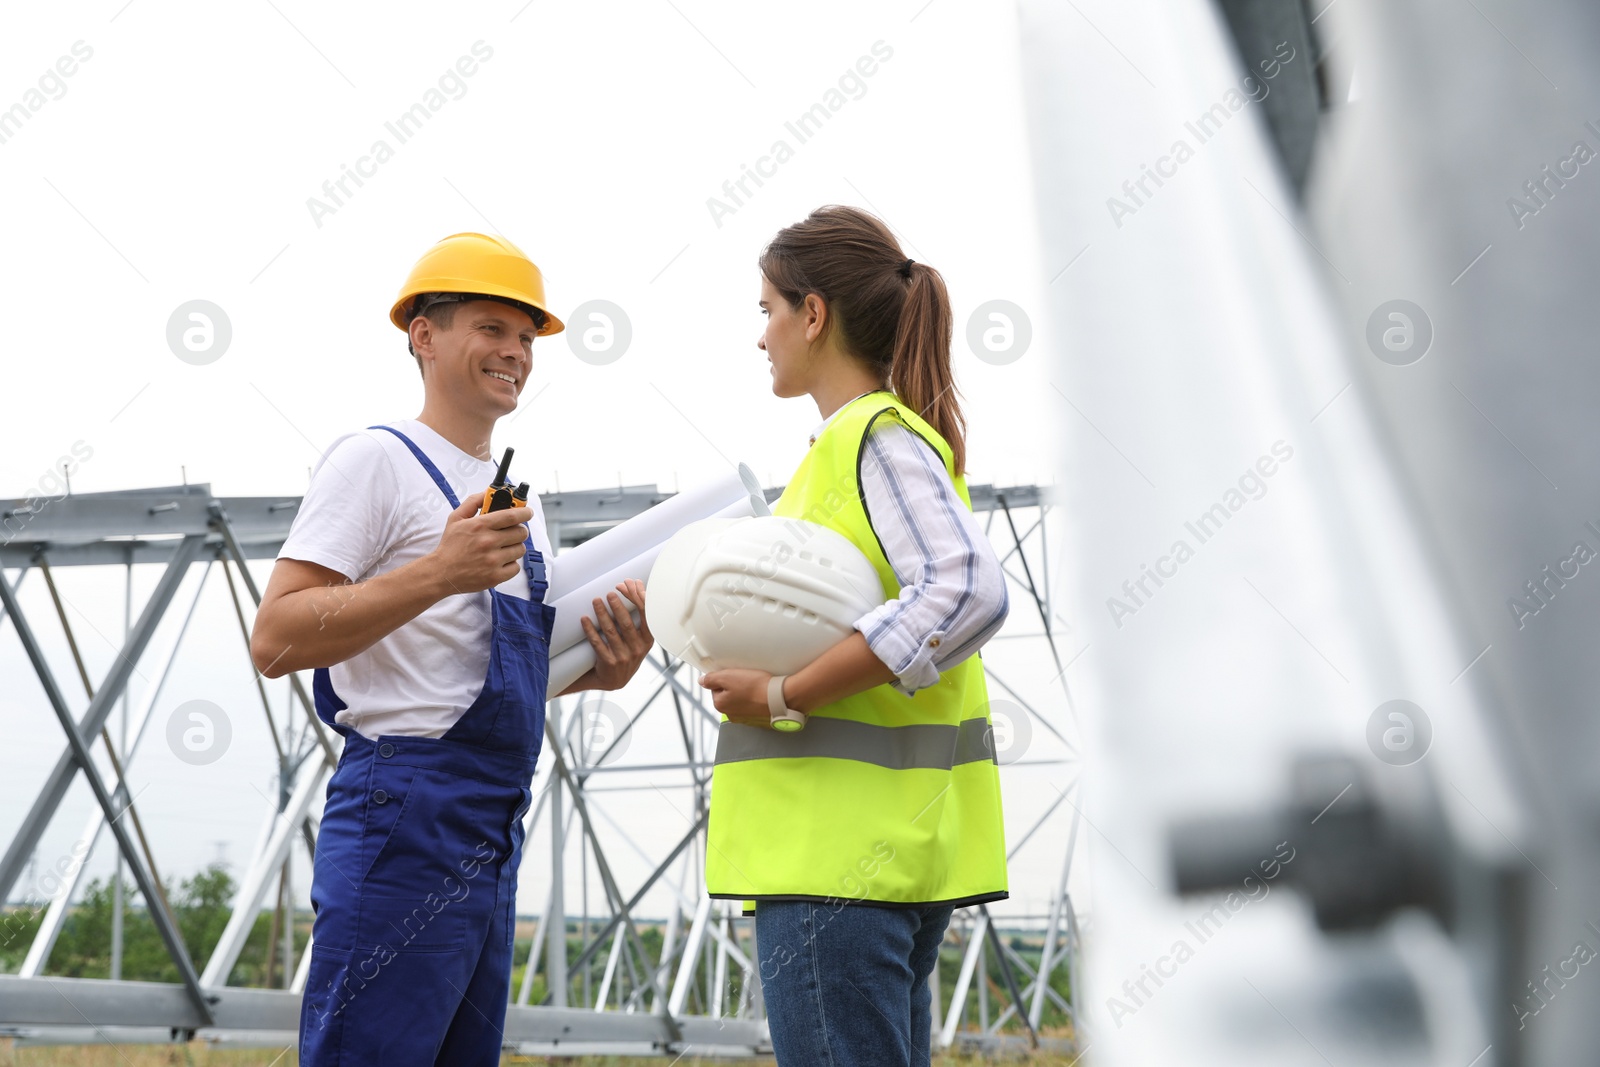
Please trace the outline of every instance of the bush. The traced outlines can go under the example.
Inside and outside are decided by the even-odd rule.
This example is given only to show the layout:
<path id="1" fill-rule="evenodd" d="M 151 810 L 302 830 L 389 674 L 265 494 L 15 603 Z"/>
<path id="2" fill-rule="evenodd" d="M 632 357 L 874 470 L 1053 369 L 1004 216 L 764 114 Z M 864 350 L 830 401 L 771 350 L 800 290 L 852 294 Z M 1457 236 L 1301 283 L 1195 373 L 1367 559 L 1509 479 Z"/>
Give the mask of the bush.
<path id="1" fill-rule="evenodd" d="M 111 880 L 93 879 L 65 921 L 44 972 L 63 977 L 109 978 L 113 896 Z M 180 935 L 198 972 L 204 969 L 228 922 L 236 884 L 224 866 L 214 863 L 174 887 L 166 886 Z M 122 978 L 133 980 L 177 982 L 180 976 L 136 887 L 124 881 L 124 905 Z M 14 909 L 0 919 L 0 970 L 9 973 L 17 971 L 46 912 L 43 905 Z M 229 977 L 229 985 L 264 985 L 267 977 L 267 940 L 271 930 L 272 913 L 268 910 L 257 917 L 244 948 Z M 302 949 L 310 927 L 296 924 L 295 951 Z M 281 967 L 274 975 L 274 985 L 282 985 Z"/>

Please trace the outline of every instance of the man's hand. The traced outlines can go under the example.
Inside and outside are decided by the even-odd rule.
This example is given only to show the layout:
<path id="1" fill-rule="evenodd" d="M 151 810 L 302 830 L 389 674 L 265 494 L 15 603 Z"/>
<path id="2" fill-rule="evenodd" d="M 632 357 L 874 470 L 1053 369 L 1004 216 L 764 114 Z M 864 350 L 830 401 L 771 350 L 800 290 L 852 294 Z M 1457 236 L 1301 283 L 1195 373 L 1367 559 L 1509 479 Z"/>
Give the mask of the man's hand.
<path id="1" fill-rule="evenodd" d="M 525 553 L 524 541 L 528 535 L 524 525 L 533 518 L 532 509 L 525 506 L 480 514 L 484 494 L 470 494 L 448 517 L 438 545 L 427 558 L 435 573 L 458 593 L 475 593 L 492 588 L 514 577 L 520 567 Z"/>
<path id="2" fill-rule="evenodd" d="M 595 653 L 595 666 L 582 681 L 593 683 L 572 688 L 620 689 L 632 678 L 653 646 L 654 638 L 644 617 L 645 584 L 637 579 L 628 579 L 617 587 L 622 596 L 616 592 L 608 593 L 605 601 L 597 597 L 592 600 L 598 625 L 587 616 L 580 618 L 580 624 Z M 624 602 L 624 598 L 639 610 L 640 619 L 636 626 Z"/>
<path id="3" fill-rule="evenodd" d="M 713 703 L 717 711 L 727 716 L 732 721 L 747 725 L 770 728 L 771 716 L 767 701 L 767 689 L 772 675 L 764 671 L 742 668 L 727 668 L 706 673 L 700 680 L 700 685 L 711 691 Z"/>

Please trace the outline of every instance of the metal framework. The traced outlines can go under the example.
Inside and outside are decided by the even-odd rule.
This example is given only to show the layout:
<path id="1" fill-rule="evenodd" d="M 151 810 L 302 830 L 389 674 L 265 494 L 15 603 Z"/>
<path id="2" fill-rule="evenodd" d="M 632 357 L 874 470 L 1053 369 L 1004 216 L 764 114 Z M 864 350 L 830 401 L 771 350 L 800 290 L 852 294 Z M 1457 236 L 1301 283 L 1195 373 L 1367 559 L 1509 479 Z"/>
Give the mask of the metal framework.
<path id="1" fill-rule="evenodd" d="M 263 678 L 254 676 L 278 762 L 278 800 L 248 860 L 220 940 L 200 971 L 185 947 L 126 780 L 213 568 L 221 569 L 244 640 L 261 593 L 246 561 L 275 558 L 297 510 L 298 498 L 217 498 L 205 484 L 7 502 L 0 510 L 0 625 L 9 618 L 67 741 L 0 859 L 0 900 L 9 900 L 76 775 L 82 773 L 96 799 L 71 863 L 43 906 L 42 922 L 17 976 L 0 976 L 0 1033 L 25 1043 L 160 1042 L 197 1038 L 240 1044 L 293 1044 L 312 944 L 294 951 L 292 858 L 298 848 L 315 855 L 318 805 L 342 740 L 319 721 L 303 680 L 288 676 L 289 710 L 275 713 Z M 505 1029 L 506 1045 L 528 1054 L 616 1053 L 754 1055 L 768 1051 L 753 926 L 732 904 L 707 898 L 701 880 L 705 825 L 718 716 L 703 699 L 689 667 L 659 651 L 648 660 L 653 688 L 608 738 L 590 731 L 597 694 L 551 700 L 536 802 L 526 816 L 526 863 L 548 863 L 550 887 Z M 946 938 L 962 955 L 950 1008 L 935 1020 L 935 1042 L 990 1047 L 1018 1040 L 1070 1049 L 1082 1039 L 1073 1005 L 1049 984 L 1065 968 L 1075 990 L 1080 932 L 1068 885 L 1079 832 L 1072 782 L 1012 844 L 1013 859 L 1025 847 L 1059 856 L 1059 877 L 1043 889 L 1046 914 L 1006 919 L 1008 925 L 1042 930 L 1044 953 L 1035 966 L 1004 941 L 987 907 L 959 913 Z M 1032 702 L 990 668 L 990 685 L 1026 710 L 1031 728 L 1059 739 L 1062 756 L 1028 764 L 1075 762 L 1070 701 L 1052 619 L 1046 489 L 978 486 L 971 491 L 1018 598 L 1002 639 L 1024 641 L 1054 661 L 1048 702 Z M 87 857 L 107 827 L 182 980 L 177 984 L 49 977 L 48 960 L 84 880 Z M 91 681 L 53 578 L 54 567 L 120 565 L 131 575 L 134 564 L 161 565 L 161 577 L 104 679 Z M 558 553 L 667 498 L 653 485 L 545 495 L 542 504 Z M 608 793 L 634 789 L 642 771 L 692 791 L 692 817 L 677 840 L 640 842 L 607 809 Z M 34 570 L 47 587 L 88 703 L 77 713 L 17 596 Z M 643 764 L 611 759 L 635 723 L 658 707 L 673 716 L 684 749 L 680 762 Z M 263 908 L 273 909 L 268 989 L 228 986 L 227 981 Z M 658 886 L 672 900 L 658 959 L 644 944 L 636 908 Z M 155 682 L 127 714 L 121 744 L 112 739 L 107 719 L 141 663 Z M 638 856 L 650 871 L 637 885 L 623 885 L 610 860 L 620 849 Z M 1073 1019 L 1073 1039 L 1037 1037 L 1047 1004 Z M 182 624 L 163 647 L 151 647 L 160 622 L 175 606 L 184 611 Z M 186 607 L 177 602 L 181 584 L 196 564 L 203 572 Z M 575 859 L 583 898 L 577 915 L 565 895 Z M 551 849 L 535 858 L 534 830 L 547 834 Z M 594 916 L 587 889 L 599 883 L 602 915 Z M 589 963 L 604 956 L 602 977 L 593 982 Z"/>

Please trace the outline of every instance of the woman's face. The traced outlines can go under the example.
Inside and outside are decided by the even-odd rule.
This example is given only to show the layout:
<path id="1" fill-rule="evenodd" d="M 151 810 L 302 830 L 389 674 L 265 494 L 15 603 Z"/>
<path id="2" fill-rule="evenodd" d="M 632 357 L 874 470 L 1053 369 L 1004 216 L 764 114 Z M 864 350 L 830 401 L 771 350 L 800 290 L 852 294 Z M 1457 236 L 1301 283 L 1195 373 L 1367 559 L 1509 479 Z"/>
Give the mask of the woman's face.
<path id="1" fill-rule="evenodd" d="M 812 342 L 820 331 L 820 301 L 811 296 L 797 309 L 763 276 L 761 288 L 760 306 L 767 318 L 766 328 L 756 345 L 767 354 L 771 369 L 774 395 L 785 398 L 801 396 L 809 392 Z"/>

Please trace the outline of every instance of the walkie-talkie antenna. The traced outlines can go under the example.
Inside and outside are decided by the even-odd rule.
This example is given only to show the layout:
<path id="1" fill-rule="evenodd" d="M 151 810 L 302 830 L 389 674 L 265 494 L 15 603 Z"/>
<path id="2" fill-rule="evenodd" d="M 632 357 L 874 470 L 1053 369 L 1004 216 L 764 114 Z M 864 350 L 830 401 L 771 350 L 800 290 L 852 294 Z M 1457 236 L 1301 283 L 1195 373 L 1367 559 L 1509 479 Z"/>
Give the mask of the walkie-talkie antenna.
<path id="1" fill-rule="evenodd" d="M 493 484 L 497 486 L 502 485 L 506 483 L 509 466 L 513 456 L 514 449 L 508 446 L 506 449 L 499 467 Z"/>

